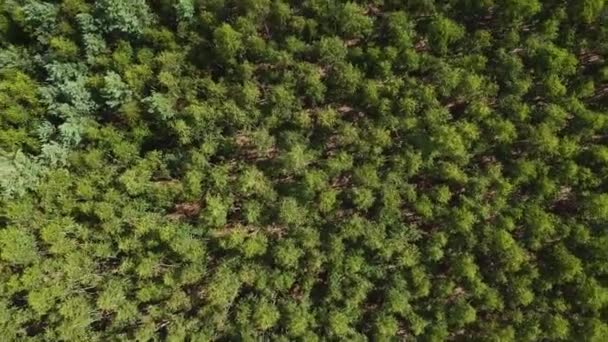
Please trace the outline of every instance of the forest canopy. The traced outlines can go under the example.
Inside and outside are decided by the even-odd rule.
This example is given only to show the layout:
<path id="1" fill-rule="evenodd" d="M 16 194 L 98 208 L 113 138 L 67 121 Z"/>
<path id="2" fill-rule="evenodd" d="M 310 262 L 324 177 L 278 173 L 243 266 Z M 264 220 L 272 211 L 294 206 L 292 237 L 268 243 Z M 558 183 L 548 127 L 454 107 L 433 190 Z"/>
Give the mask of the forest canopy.
<path id="1" fill-rule="evenodd" d="M 608 2 L 601 0 L 358 0 L 0 0 L 0 341 L 346 341 L 608 341 Z"/>

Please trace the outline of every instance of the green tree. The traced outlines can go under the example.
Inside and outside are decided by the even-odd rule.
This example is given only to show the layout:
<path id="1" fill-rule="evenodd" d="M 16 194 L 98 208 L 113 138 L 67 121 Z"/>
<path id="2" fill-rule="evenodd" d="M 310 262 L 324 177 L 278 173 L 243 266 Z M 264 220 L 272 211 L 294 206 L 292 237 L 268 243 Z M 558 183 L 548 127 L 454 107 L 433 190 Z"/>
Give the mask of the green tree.
<path id="1" fill-rule="evenodd" d="M 220 26 L 214 30 L 213 35 L 213 39 L 215 46 L 215 50 L 216 52 L 223 62 L 229 62 L 235 58 L 240 53 L 243 48 L 242 43 L 242 35 L 238 31 L 234 30 L 230 24 L 225 23 Z"/>

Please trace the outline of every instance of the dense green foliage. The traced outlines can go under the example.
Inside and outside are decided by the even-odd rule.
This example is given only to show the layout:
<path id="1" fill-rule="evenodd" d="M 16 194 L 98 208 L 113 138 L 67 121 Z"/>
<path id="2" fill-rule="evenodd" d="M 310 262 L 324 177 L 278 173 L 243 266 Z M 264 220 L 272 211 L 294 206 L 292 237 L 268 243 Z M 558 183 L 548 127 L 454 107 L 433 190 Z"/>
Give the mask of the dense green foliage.
<path id="1" fill-rule="evenodd" d="M 357 1 L 307 0 L 0 0 L 0 341 L 198 341 L 221 340 L 331 341 L 446 340 L 519 341 L 551 340 L 608 341 L 608 3 L 603 0 L 379 0 Z"/>

